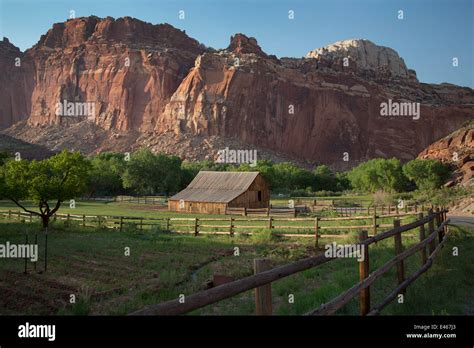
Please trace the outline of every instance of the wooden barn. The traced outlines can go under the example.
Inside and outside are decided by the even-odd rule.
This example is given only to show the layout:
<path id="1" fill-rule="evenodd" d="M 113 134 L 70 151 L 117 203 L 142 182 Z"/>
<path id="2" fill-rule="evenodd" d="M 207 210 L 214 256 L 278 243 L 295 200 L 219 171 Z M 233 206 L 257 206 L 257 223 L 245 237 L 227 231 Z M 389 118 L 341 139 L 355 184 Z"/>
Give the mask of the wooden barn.
<path id="1" fill-rule="evenodd" d="M 187 188 L 173 196 L 168 201 L 168 207 L 170 211 L 213 214 L 226 214 L 226 207 L 233 208 L 268 208 L 270 199 L 270 194 L 269 189 L 265 181 L 259 172 L 230 172 L 208 171 L 200 171 Z"/>

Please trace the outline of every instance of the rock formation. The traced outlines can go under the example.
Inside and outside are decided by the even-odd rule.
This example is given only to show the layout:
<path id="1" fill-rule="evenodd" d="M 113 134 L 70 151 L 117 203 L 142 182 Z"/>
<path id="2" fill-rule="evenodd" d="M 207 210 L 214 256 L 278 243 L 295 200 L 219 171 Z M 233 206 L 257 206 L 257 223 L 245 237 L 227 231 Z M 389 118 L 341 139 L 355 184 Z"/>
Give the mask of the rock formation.
<path id="1" fill-rule="evenodd" d="M 127 17 L 118 19 L 87 17 L 56 24 L 30 49 L 23 53 L 4 40 L 0 45 L 0 69 L 9 69 L 0 73 L 0 127 L 9 127 L 22 120 L 26 120 L 26 125 L 11 128 L 5 133 L 26 140 L 37 139 L 35 127 L 57 126 L 68 127 L 79 122 L 92 122 L 106 132 L 95 140 L 105 144 L 118 134 L 135 134 L 133 139 L 150 139 L 142 143 L 155 143 L 152 138 L 175 139 L 176 143 L 191 137 L 230 139 L 312 164 L 327 163 L 341 169 L 373 157 L 397 157 L 408 160 L 415 157 L 425 147 L 460 127 L 464 121 L 474 117 L 474 90 L 448 84 L 434 85 L 420 83 L 394 50 L 376 45 L 366 40 L 347 40 L 309 52 L 306 58 L 277 58 L 263 52 L 255 39 L 238 33 L 232 37 L 229 47 L 220 51 L 208 48 L 168 24 L 154 25 Z M 388 100 L 421 104 L 420 118 L 415 120 L 411 117 L 385 117 L 380 115 L 380 105 Z M 57 105 L 63 101 L 94 104 L 93 118 L 69 117 L 57 114 Z M 11 67 L 16 56 L 21 56 L 22 67 Z M 105 147 L 99 142 L 94 151 Z M 117 147 L 117 151 L 130 150 Z M 69 141 L 65 146 L 74 146 Z M 79 149 L 81 139 L 77 139 Z"/>
<path id="2" fill-rule="evenodd" d="M 474 186 L 474 122 L 471 123 L 454 132 L 430 145 L 418 155 L 418 158 L 425 159 L 436 159 L 453 166 L 455 170 L 454 171 L 452 180 L 446 184 L 449 186 L 455 184 L 460 184 L 464 186 Z"/>

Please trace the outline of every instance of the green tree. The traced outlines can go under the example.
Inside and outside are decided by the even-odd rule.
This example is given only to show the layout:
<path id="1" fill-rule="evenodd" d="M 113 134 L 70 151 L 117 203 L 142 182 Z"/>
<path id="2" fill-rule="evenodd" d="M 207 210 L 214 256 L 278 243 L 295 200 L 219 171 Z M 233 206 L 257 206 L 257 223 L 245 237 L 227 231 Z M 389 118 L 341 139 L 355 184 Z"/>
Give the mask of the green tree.
<path id="1" fill-rule="evenodd" d="M 326 165 L 319 165 L 314 169 L 313 173 L 314 177 L 313 190 L 316 191 L 324 190 L 331 191 L 337 191 L 337 180 L 335 175 L 331 169 Z"/>
<path id="2" fill-rule="evenodd" d="M 42 221 L 43 227 L 48 228 L 50 217 L 56 213 L 60 207 L 63 201 L 75 198 L 83 194 L 86 188 L 90 167 L 90 163 L 79 152 L 70 152 L 65 150 L 60 153 L 49 158 L 40 161 L 14 160 L 8 160 L 0 169 L 0 196 L 9 199 L 26 212 L 39 216 Z M 27 209 L 21 202 L 25 200 L 31 200 L 37 205 L 38 211 Z"/>
<path id="3" fill-rule="evenodd" d="M 423 190 L 431 190 L 439 188 L 446 181 L 449 176 L 450 172 L 449 168 L 438 161 L 433 159 L 415 159 L 408 162 L 403 166 L 403 173 L 416 184 L 417 188 Z"/>
<path id="4" fill-rule="evenodd" d="M 300 189 L 304 189 L 312 185 L 313 181 L 313 174 L 309 171 L 301 168 L 291 163 L 287 162 L 277 163 L 278 164 L 273 165 L 274 175 L 274 188 L 287 188 L 293 190 Z"/>
<path id="5" fill-rule="evenodd" d="M 91 159 L 92 168 L 88 183 L 89 191 L 89 195 L 104 196 L 114 196 L 124 192 L 122 177 L 126 169 L 126 163 L 124 154 L 119 153 L 105 152 L 96 156 Z"/>
<path id="6" fill-rule="evenodd" d="M 348 172 L 347 176 L 353 188 L 357 190 L 368 192 L 384 191 L 387 192 L 403 191 L 407 184 L 407 178 L 404 176 L 401 163 L 398 159 L 393 158 L 391 159 L 373 159 L 360 164 Z"/>
<path id="7" fill-rule="evenodd" d="M 176 156 L 169 156 L 165 154 L 154 155 L 149 149 L 141 149 L 133 154 L 127 164 L 127 167 L 123 176 L 123 182 L 124 188 L 132 188 L 137 194 L 153 195 L 161 193 L 168 195 L 179 190 L 181 185 L 181 159 Z"/>

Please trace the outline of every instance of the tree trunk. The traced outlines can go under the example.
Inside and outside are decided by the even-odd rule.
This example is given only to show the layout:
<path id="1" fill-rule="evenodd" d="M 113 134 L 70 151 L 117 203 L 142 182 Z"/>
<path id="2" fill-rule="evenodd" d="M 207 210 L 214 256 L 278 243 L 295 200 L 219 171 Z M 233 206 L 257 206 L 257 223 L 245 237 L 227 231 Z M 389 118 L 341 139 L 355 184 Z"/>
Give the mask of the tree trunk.
<path id="1" fill-rule="evenodd" d="M 48 228 L 49 226 L 49 218 L 51 218 L 47 215 L 43 215 L 41 216 L 43 228 Z"/>

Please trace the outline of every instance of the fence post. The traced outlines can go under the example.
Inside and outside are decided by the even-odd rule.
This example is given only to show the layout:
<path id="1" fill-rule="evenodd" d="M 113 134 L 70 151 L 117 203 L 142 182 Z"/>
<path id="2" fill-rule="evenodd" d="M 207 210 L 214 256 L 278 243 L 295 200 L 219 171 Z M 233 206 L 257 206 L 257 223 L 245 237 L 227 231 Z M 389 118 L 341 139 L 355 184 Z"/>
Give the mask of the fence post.
<path id="1" fill-rule="evenodd" d="M 439 228 L 441 226 L 442 222 L 442 217 L 440 207 L 436 208 L 436 216 L 437 228 Z M 443 230 L 440 230 L 438 233 L 438 237 L 439 243 L 441 243 L 443 239 Z"/>
<path id="2" fill-rule="evenodd" d="M 428 214 L 430 219 L 428 225 L 429 223 L 429 229 L 428 234 L 431 235 L 434 231 L 434 219 L 435 217 L 432 209 L 429 209 Z M 431 257 L 431 255 L 435 249 L 435 237 L 429 244 L 429 253 Z"/>
<path id="3" fill-rule="evenodd" d="M 399 207 L 397 203 L 396 208 L 396 215 L 399 215 Z"/>
<path id="4" fill-rule="evenodd" d="M 448 234 L 448 225 L 445 225 L 445 227 L 443 233 L 443 239 L 445 235 L 447 232 Z M 448 210 L 444 209 L 443 218 L 444 216 L 444 221 L 448 220 L 447 219 L 447 211 Z"/>
<path id="5" fill-rule="evenodd" d="M 123 228 L 123 216 L 120 216 L 120 232 L 122 232 Z"/>
<path id="6" fill-rule="evenodd" d="M 8 212 L 8 219 L 11 219 L 12 213 L 10 209 Z"/>
<path id="7" fill-rule="evenodd" d="M 143 220 L 144 219 L 140 218 L 140 230 L 143 230 Z"/>
<path id="8" fill-rule="evenodd" d="M 373 235 L 375 236 L 377 233 L 377 219 L 376 210 L 374 207 L 373 222 Z"/>
<path id="9" fill-rule="evenodd" d="M 417 213 L 418 211 L 417 204 L 415 204 L 414 207 L 414 212 Z"/>
<path id="10" fill-rule="evenodd" d="M 316 217 L 315 220 L 315 247 L 317 250 L 318 246 L 319 232 L 319 217 Z"/>
<path id="11" fill-rule="evenodd" d="M 362 281 L 369 276 L 369 270 L 370 272 L 369 263 L 369 245 L 363 245 L 362 247 L 363 257 L 363 261 L 359 261 L 359 277 L 360 281 Z M 366 288 L 361 290 L 359 294 L 360 302 L 360 314 L 363 316 L 370 312 L 370 287 Z M 367 230 L 363 230 L 359 232 L 359 240 L 363 241 L 368 238 L 368 234 Z"/>
<path id="12" fill-rule="evenodd" d="M 404 205 L 405 213 L 408 213 L 408 205 L 406 204 Z"/>
<path id="13" fill-rule="evenodd" d="M 86 217 L 85 213 L 84 215 L 83 213 L 82 220 L 82 226 L 85 227 Z"/>
<path id="14" fill-rule="evenodd" d="M 271 231 L 273 227 L 272 221 L 273 223 L 273 218 L 271 217 L 269 217 L 269 220 L 268 227 L 270 230 Z"/>
<path id="15" fill-rule="evenodd" d="M 194 218 L 194 236 L 198 236 L 198 218 Z"/>
<path id="16" fill-rule="evenodd" d="M 381 208 L 381 215 L 385 214 L 384 213 L 384 205 L 382 205 Z"/>
<path id="17" fill-rule="evenodd" d="M 70 224 L 70 215 L 68 212 L 67 217 L 66 224 L 69 228 Z"/>
<path id="18" fill-rule="evenodd" d="M 243 215 L 246 216 L 247 216 L 247 209 L 245 206 L 243 209 Z"/>
<path id="19" fill-rule="evenodd" d="M 255 295 L 256 315 L 272 315 L 272 304 L 271 283 L 269 283 L 256 288 L 255 289 Z M 270 269 L 270 262 L 266 259 L 254 259 L 254 273 L 257 274 L 265 271 Z"/>
<path id="20" fill-rule="evenodd" d="M 398 284 L 401 284 L 405 279 L 404 262 L 405 261 L 401 260 L 397 263 L 396 268 L 397 266 L 397 272 Z M 401 233 L 394 234 L 395 250 L 396 255 L 402 254 L 403 250 L 401 234 Z M 393 221 L 394 228 L 396 228 L 400 227 L 400 219 L 399 221 L 398 219 Z M 404 289 L 399 293 L 405 294 L 405 289 Z"/>
<path id="21" fill-rule="evenodd" d="M 168 216 L 166 219 L 166 228 L 167 232 L 170 232 L 170 219 Z"/>
<path id="22" fill-rule="evenodd" d="M 102 227 L 101 226 L 101 216 L 99 215 L 97 216 L 98 220 L 98 228 Z"/>
<path id="23" fill-rule="evenodd" d="M 21 211 L 18 211 L 18 221 L 21 221 Z"/>
<path id="24" fill-rule="evenodd" d="M 425 238 L 425 229 L 424 224 L 421 224 L 419 228 L 419 234 L 420 242 L 422 242 Z M 422 267 L 427 261 L 427 259 L 426 246 L 421 249 Z M 420 220 L 423 219 L 423 213 L 419 213 L 418 215 L 418 219 Z"/>
<path id="25" fill-rule="evenodd" d="M 233 217 L 230 217 L 230 237 L 234 237 L 233 224 Z"/>

